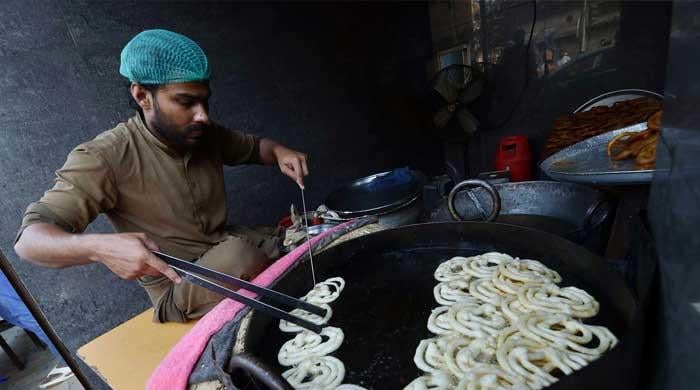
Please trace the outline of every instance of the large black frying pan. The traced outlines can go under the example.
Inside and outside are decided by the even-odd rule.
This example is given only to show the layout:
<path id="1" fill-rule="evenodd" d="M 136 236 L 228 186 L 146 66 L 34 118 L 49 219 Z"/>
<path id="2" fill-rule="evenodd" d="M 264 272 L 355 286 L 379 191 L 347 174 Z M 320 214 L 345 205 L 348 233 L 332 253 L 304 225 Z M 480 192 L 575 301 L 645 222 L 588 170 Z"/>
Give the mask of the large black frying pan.
<path id="1" fill-rule="evenodd" d="M 562 274 L 564 286 L 572 285 L 585 289 L 600 302 L 600 313 L 588 322 L 608 326 L 621 341 L 617 347 L 581 371 L 561 379 L 552 389 L 630 389 L 635 387 L 639 364 L 638 349 L 640 336 L 631 329 L 637 309 L 635 300 L 621 278 L 605 265 L 599 257 L 560 237 L 539 231 L 505 224 L 466 222 L 447 222 L 413 225 L 383 231 L 343 243 L 314 257 L 317 276 L 320 280 L 341 275 L 348 283 L 340 298 L 332 305 L 334 313 L 329 325 L 342 328 L 345 333 L 345 342 L 333 355 L 342 360 L 347 368 L 345 383 L 358 384 L 370 389 L 400 389 L 422 373 L 413 364 L 413 356 L 420 340 L 432 337 L 426 326 L 431 309 L 438 306 L 433 297 L 434 278 L 433 273 L 438 264 L 456 255 L 468 256 L 490 251 L 504 252 L 522 258 L 536 259 Z M 277 363 L 277 354 L 282 344 L 293 337 L 278 330 L 278 322 L 267 316 L 254 314 L 244 337 L 245 350 L 255 355 L 279 374 L 285 369 Z M 275 285 L 276 290 L 301 297 L 311 288 L 311 277 L 308 265 L 304 264 L 292 270 Z"/>

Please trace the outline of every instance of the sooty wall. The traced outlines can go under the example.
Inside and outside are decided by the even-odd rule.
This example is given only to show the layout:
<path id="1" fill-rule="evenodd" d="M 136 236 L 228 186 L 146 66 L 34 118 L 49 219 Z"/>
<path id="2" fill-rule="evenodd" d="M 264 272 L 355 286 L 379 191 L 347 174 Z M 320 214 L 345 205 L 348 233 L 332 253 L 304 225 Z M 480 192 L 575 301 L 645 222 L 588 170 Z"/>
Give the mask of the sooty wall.
<path id="1" fill-rule="evenodd" d="M 208 54 L 213 67 L 211 109 L 213 118 L 231 127 L 274 138 L 310 154 L 312 175 L 308 181 L 307 202 L 315 207 L 340 182 L 385 169 L 408 165 L 436 174 L 441 168 L 439 145 L 420 124 L 416 102 L 427 92 L 426 64 L 431 54 L 428 14 L 426 4 L 305 4 L 161 3 L 55 1 L 5 1 L 0 16 L 0 132 L 2 195 L 0 199 L 0 245 L 71 351 L 149 307 L 146 295 L 135 282 L 121 280 L 99 264 L 60 270 L 44 269 L 19 260 L 11 246 L 24 209 L 52 185 L 53 176 L 72 147 L 93 137 L 131 116 L 125 81 L 118 74 L 120 48 L 135 34 L 147 28 L 169 28 L 194 38 Z M 288 209 L 290 203 L 300 203 L 298 189 L 275 169 L 267 167 L 239 167 L 226 169 L 230 221 L 242 224 L 274 224 Z M 112 231 L 102 216 L 88 230 L 95 232 Z"/>

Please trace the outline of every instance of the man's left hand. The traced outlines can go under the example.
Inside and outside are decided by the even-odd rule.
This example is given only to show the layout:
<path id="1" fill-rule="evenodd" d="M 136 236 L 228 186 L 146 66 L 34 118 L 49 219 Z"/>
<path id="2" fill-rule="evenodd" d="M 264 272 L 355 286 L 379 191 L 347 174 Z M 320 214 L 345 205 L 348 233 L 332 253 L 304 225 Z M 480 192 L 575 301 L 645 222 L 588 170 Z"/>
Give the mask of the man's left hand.
<path id="1" fill-rule="evenodd" d="M 296 182 L 302 189 L 304 188 L 303 177 L 309 175 L 308 164 L 307 166 L 308 157 L 306 154 L 287 148 L 279 144 L 275 150 L 275 154 L 278 166 L 282 172 Z"/>

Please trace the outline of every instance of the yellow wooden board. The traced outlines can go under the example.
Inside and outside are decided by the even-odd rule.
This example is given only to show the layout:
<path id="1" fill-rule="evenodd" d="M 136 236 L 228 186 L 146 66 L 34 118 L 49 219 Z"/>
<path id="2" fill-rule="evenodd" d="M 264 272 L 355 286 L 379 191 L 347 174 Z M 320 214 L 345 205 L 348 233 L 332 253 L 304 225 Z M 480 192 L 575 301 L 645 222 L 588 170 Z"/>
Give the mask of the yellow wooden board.
<path id="1" fill-rule="evenodd" d="M 100 336 L 78 349 L 77 355 L 114 389 L 121 390 L 144 389 L 147 380 L 158 365 L 172 348 L 194 325 L 197 321 L 191 321 L 185 324 L 177 323 L 168 323 L 162 324 L 153 322 L 153 309 L 149 309 L 106 333 Z"/>

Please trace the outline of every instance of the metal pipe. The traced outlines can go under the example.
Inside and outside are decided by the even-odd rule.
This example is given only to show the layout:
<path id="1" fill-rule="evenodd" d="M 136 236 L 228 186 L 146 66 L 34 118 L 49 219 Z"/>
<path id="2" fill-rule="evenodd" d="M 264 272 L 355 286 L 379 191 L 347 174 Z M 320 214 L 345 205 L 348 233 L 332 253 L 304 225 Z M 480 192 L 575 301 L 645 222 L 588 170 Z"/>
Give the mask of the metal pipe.
<path id="1" fill-rule="evenodd" d="M 581 21 L 581 35 L 580 52 L 586 52 L 588 49 L 589 32 L 590 24 L 590 5 L 589 0 L 584 0 L 583 5 Z"/>
<path id="2" fill-rule="evenodd" d="M 480 42 L 482 53 L 484 66 L 483 68 L 484 76 L 488 81 L 488 53 L 487 26 L 487 9 L 486 0 L 479 0 L 480 6 L 480 17 L 481 21 L 480 32 L 481 42 Z"/>

